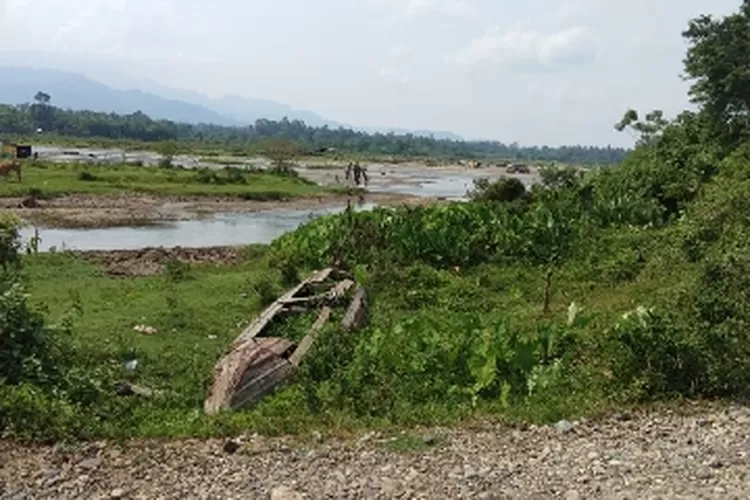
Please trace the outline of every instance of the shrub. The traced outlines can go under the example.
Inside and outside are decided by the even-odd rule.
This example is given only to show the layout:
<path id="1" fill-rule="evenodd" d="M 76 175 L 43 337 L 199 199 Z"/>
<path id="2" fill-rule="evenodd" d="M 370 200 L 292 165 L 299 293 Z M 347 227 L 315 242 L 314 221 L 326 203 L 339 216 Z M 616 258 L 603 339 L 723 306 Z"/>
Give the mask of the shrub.
<path id="1" fill-rule="evenodd" d="M 100 180 L 96 175 L 88 171 L 83 171 L 78 173 L 77 178 L 80 181 L 87 182 L 91 182 Z"/>
<path id="2" fill-rule="evenodd" d="M 474 188 L 468 194 L 470 199 L 474 201 L 484 201 L 510 203 L 524 199 L 526 195 L 526 188 L 522 181 L 514 177 L 503 177 L 491 183 L 486 177 L 474 180 Z"/>

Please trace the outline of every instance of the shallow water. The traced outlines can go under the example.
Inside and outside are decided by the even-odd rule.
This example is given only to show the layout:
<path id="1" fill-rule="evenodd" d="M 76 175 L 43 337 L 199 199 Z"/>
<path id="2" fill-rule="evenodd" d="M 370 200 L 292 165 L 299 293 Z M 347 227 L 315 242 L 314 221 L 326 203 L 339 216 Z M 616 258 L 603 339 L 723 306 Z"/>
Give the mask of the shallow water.
<path id="1" fill-rule="evenodd" d="M 244 245 L 258 243 L 268 243 L 312 218 L 326 214 L 343 212 L 346 206 L 340 206 L 313 210 L 284 210 L 249 213 L 225 213 L 199 220 L 179 221 L 165 225 L 146 227 L 122 227 L 91 229 L 39 229 L 39 251 L 46 252 L 53 248 L 59 250 L 98 250 L 137 249 L 147 247 L 172 247 L 176 246 L 191 247 L 199 247 L 229 245 Z M 21 235 L 25 242 L 34 235 L 34 227 L 22 228 Z M 357 211 L 373 209 L 374 203 L 354 207 Z"/>
<path id="2" fill-rule="evenodd" d="M 489 175 L 481 171 L 461 173 L 462 174 L 416 171 L 388 172 L 389 179 L 387 183 L 379 183 L 378 176 L 373 176 L 373 182 L 368 186 L 368 190 L 376 192 L 394 193 L 419 196 L 444 198 L 450 200 L 467 200 L 467 193 L 473 189 L 475 180 L 482 178 L 496 179 L 498 176 Z M 534 177 L 530 175 L 519 175 L 518 177 L 528 188 L 534 181 Z"/>
<path id="3" fill-rule="evenodd" d="M 268 243 L 286 232 L 293 230 L 308 219 L 328 213 L 337 213 L 344 210 L 344 206 L 310 210 L 280 210 L 251 213 L 225 213 L 199 220 L 183 221 L 151 227 L 126 227 L 91 229 L 39 229 L 39 250 L 62 249 L 93 250 L 135 249 L 147 247 L 172 246 L 195 247 Z M 455 201 L 465 200 L 476 179 L 484 177 L 498 178 L 480 169 L 458 173 L 409 167 L 373 164 L 368 166 L 370 182 L 366 189 L 373 192 L 401 194 L 414 196 L 437 197 Z M 115 149 L 77 149 L 78 155 L 67 154 L 63 148 L 51 147 L 34 147 L 41 155 L 54 161 L 85 161 L 97 163 L 121 162 L 126 156 L 128 161 L 138 160 L 147 165 L 156 165 L 160 156 L 152 152 L 126 152 Z M 222 165 L 201 161 L 196 157 L 180 156 L 175 158 L 175 163 L 191 168 L 202 166 L 218 168 Z M 531 175 L 519 175 L 520 180 L 528 187 L 537 180 Z M 34 227 L 28 227 L 21 231 L 22 237 L 27 240 L 34 235 Z M 312 175 L 308 168 L 302 167 L 298 170 L 305 176 Z M 357 209 L 370 209 L 375 205 L 365 204 Z M 329 172 L 329 176 L 339 175 L 343 176 L 343 172 Z M 251 159 L 248 163 L 256 163 L 259 159 Z"/>

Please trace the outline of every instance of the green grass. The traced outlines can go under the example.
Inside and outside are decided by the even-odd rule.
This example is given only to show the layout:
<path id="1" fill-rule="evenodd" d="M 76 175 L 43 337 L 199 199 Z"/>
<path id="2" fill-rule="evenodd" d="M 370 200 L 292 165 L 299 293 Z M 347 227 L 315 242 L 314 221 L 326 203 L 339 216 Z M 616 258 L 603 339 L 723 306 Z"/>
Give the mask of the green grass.
<path id="1" fill-rule="evenodd" d="M 233 196 L 261 200 L 272 200 L 307 196 L 329 192 L 329 190 L 299 177 L 257 171 L 243 172 L 236 169 L 227 169 L 216 171 L 213 179 L 197 171 L 175 168 L 144 167 L 127 165 L 117 166 L 106 166 L 74 164 L 49 164 L 40 162 L 24 164 L 22 183 L 12 176 L 0 181 L 0 197 L 21 196 L 32 194 L 51 197 L 69 194 L 110 194 L 126 192 L 137 192 L 163 195 L 184 196 Z"/>
<path id="2" fill-rule="evenodd" d="M 435 319 L 435 331 L 421 330 L 408 333 L 420 342 L 441 342 L 470 333 L 461 329 L 466 318 L 482 318 L 488 322 L 509 317 L 513 325 L 528 333 L 545 321 L 564 321 L 569 303 L 574 300 L 599 313 L 588 334 L 604 330 L 616 317 L 664 287 L 666 275 L 659 274 L 617 285 L 578 275 L 576 268 L 564 268 L 557 277 L 550 316 L 540 314 L 542 279 L 536 270 L 517 265 L 509 266 L 486 265 L 464 274 L 420 268 L 394 271 L 402 287 L 369 285 L 371 305 L 369 328 L 345 337 L 335 327 L 325 328 L 298 380 L 262 402 L 257 408 L 209 418 L 202 414 L 202 403 L 208 389 L 212 367 L 243 327 L 275 296 L 283 290 L 281 273 L 268 262 L 264 247 L 256 247 L 244 262 L 230 267 L 194 266 L 182 274 L 166 272 L 152 277 L 118 278 L 107 276 L 102 268 L 66 253 L 26 256 L 25 272 L 33 302 L 47 307 L 49 320 L 56 323 L 75 304 L 82 305 L 82 315 L 75 321 L 73 343 L 81 349 L 89 366 L 109 366 L 114 377 L 165 392 L 153 401 L 112 397 L 103 410 L 110 416 L 104 421 L 90 424 L 89 435 L 113 437 L 156 436 L 184 437 L 232 434 L 251 430 L 271 434 L 308 432 L 312 429 L 346 431 L 368 428 L 393 429 L 425 424 L 450 424 L 473 418 L 544 421 L 601 411 L 610 405 L 596 388 L 558 400 L 546 398 L 504 407 L 497 401 L 482 399 L 476 407 L 451 397 L 422 400 L 417 393 L 412 401 L 377 378 L 368 383 L 355 373 L 369 363 L 403 364 L 429 358 L 432 347 L 401 344 L 403 359 L 389 358 L 394 352 L 386 350 L 370 361 L 360 349 L 372 349 L 379 335 L 406 321 Z M 275 326 L 271 334 L 298 340 L 314 318 L 309 314 Z M 386 445 L 401 451 L 418 451 L 429 446 L 419 439 L 402 438 Z M 341 393 L 341 383 L 365 384 L 360 401 Z M 442 378 L 442 366 L 408 367 L 427 384 L 432 370 Z M 143 334 L 132 329 L 141 323 L 156 328 L 157 334 Z M 140 362 L 136 371 L 128 372 L 122 364 L 134 358 Z M 425 291 L 421 283 L 430 283 L 431 288 Z"/>

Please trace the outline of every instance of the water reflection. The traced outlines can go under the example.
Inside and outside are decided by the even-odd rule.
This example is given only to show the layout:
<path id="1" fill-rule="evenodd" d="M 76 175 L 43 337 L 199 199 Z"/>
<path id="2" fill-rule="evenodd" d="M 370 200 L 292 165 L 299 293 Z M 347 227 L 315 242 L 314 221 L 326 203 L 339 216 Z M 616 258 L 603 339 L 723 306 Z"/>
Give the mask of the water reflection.
<path id="1" fill-rule="evenodd" d="M 257 243 L 268 243 L 284 233 L 295 229 L 301 224 L 315 217 L 325 214 L 342 212 L 346 206 L 340 206 L 313 210 L 284 210 L 249 213 L 225 213 L 199 220 L 180 221 L 161 226 L 141 227 L 119 227 L 92 229 L 39 229 L 40 242 L 39 251 L 48 251 L 52 248 L 58 249 L 93 250 L 136 249 L 147 247 L 172 246 L 195 247 L 229 245 L 243 245 Z M 21 235 L 25 241 L 34 235 L 34 227 L 22 228 Z M 358 211 L 372 209 L 375 204 L 364 204 L 353 207 Z"/>

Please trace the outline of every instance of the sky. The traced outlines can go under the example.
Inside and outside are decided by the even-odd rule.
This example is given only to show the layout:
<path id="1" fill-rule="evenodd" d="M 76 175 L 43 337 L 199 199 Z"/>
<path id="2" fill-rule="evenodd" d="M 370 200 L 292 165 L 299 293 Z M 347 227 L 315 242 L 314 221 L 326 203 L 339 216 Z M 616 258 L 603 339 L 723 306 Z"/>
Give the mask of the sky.
<path id="1" fill-rule="evenodd" d="M 529 145 L 587 144 L 629 146 L 633 138 L 612 128 L 629 107 L 644 112 L 659 108 L 671 116 L 688 107 L 687 84 L 681 77 L 686 44 L 680 35 L 690 19 L 705 13 L 721 16 L 736 11 L 742 1 L 736 0 L 325 0 L 0 0 L 0 64 L 18 63 L 22 53 L 27 65 L 81 71 L 93 78 L 121 88 L 144 88 L 155 85 L 198 91 L 212 97 L 229 94 L 273 100 L 315 112 L 331 120 L 365 126 L 381 126 L 452 131 L 468 139 L 490 139 Z"/>

